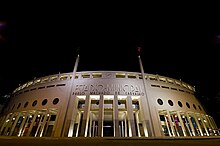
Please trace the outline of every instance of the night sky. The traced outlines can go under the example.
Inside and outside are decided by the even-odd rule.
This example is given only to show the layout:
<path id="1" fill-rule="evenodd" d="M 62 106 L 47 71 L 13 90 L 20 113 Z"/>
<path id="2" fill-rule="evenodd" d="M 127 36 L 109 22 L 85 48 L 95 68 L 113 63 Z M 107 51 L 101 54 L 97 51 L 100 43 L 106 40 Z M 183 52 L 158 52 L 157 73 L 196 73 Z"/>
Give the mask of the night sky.
<path id="1" fill-rule="evenodd" d="M 220 27 L 219 10 L 215 8 L 215 4 L 211 5 L 201 4 L 174 4 L 170 5 L 156 4 L 152 5 L 148 4 L 135 6 L 131 4 L 122 5 L 98 4 L 96 6 L 72 4 L 72 5 L 55 3 L 55 5 L 34 5 L 32 4 L 28 7 L 22 7 L 10 6 L 0 12 L 0 22 L 6 24 L 4 28 L 0 29 L 0 33 L 4 40 L 0 40 L 0 47 L 1 51 L 0 64 L 1 68 L 0 77 L 0 95 L 9 94 L 19 85 L 26 82 L 34 78 L 54 74 L 68 72 L 72 72 L 76 56 L 76 48 L 80 46 L 80 59 L 78 71 L 108 70 L 119 71 L 131 71 L 140 72 L 137 55 L 137 47 L 142 47 L 142 61 L 146 73 L 157 74 L 174 78 L 179 79 L 196 87 L 198 98 L 214 98 L 220 89 L 219 64 L 219 55 L 220 41 L 217 39 L 220 34 Z"/>

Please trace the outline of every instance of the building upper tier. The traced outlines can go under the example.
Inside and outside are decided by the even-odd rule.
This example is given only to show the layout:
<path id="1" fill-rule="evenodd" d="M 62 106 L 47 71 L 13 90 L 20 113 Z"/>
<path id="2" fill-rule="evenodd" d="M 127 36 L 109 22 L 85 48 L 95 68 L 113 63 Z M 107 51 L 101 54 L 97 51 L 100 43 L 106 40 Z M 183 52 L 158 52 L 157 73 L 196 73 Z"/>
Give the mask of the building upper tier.
<path id="1" fill-rule="evenodd" d="M 132 79 L 136 79 L 138 80 L 143 79 L 142 74 L 137 72 L 133 72 L 115 71 L 84 71 L 82 72 L 76 72 L 75 79 L 94 78 L 113 78 L 111 79 L 119 78 Z M 71 71 L 70 73 L 68 73 L 56 74 L 38 78 L 32 80 L 23 84 L 16 88 L 13 92 L 13 94 L 19 91 L 32 86 L 52 82 L 58 81 L 69 80 L 72 78 L 73 74 Z M 162 82 L 172 84 L 183 87 L 194 92 L 195 92 L 195 87 L 192 86 L 180 80 L 175 79 L 163 76 L 152 74 L 146 74 L 145 72 L 144 78 L 147 80 Z"/>

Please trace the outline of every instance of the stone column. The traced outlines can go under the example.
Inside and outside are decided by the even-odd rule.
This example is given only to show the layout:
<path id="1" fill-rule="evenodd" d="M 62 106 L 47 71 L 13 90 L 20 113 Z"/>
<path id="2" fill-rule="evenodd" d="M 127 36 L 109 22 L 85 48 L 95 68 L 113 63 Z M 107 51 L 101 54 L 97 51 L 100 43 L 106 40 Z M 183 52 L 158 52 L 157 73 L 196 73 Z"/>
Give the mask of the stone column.
<path id="1" fill-rule="evenodd" d="M 13 125 L 12 124 L 12 128 L 10 132 L 9 136 L 12 136 L 14 130 L 16 125 L 17 125 L 18 120 L 20 117 L 21 113 L 18 113 L 18 114 Z"/>
<path id="2" fill-rule="evenodd" d="M 119 128 L 119 122 L 118 113 L 119 115 L 118 108 L 118 96 L 116 95 L 114 95 L 113 104 L 113 114 L 114 128 L 114 137 L 120 137 Z"/>
<path id="3" fill-rule="evenodd" d="M 83 115 L 82 119 L 83 117 L 82 121 L 80 135 L 78 136 L 85 137 L 87 136 L 88 124 L 89 120 L 89 116 L 90 108 L 91 100 L 89 95 L 86 96 L 84 111 Z"/>
<path id="4" fill-rule="evenodd" d="M 134 118 L 133 113 L 133 109 L 131 96 L 129 96 L 128 95 L 126 104 L 127 106 L 128 119 L 129 133 L 129 137 L 135 137 L 136 135 L 136 130 Z"/>
<path id="5" fill-rule="evenodd" d="M 98 135 L 99 137 L 103 137 L 103 128 L 104 114 L 104 99 L 103 95 L 100 95 L 99 103 L 99 107 L 98 122 Z"/>
<path id="6" fill-rule="evenodd" d="M 179 119 L 179 121 L 181 125 L 184 136 L 188 136 L 186 134 L 186 130 L 183 122 L 180 114 L 178 110 L 177 112 L 177 115 Z"/>
<path id="7" fill-rule="evenodd" d="M 30 136 L 30 134 L 32 130 L 34 124 L 38 114 L 38 112 L 34 112 L 36 113 L 33 113 L 33 119 L 31 120 L 31 124 L 29 128 L 26 136 Z"/>
<path id="8" fill-rule="evenodd" d="M 171 136 L 177 136 L 176 133 L 175 128 L 174 130 L 174 125 L 171 118 L 169 111 L 167 109 L 166 113 L 167 111 L 168 118 L 172 132 L 173 135 Z"/>

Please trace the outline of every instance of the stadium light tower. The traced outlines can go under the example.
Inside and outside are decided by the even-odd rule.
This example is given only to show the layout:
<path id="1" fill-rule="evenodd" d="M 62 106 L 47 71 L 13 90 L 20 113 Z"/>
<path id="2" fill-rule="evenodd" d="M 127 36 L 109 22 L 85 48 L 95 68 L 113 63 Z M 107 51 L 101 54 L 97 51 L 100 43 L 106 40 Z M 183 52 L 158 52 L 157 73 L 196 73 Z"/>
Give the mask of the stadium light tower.
<path id="1" fill-rule="evenodd" d="M 73 85 L 75 79 L 76 73 L 78 67 L 79 59 L 79 48 L 77 48 L 77 54 L 78 54 L 76 59 L 73 71 L 71 80 L 70 81 L 69 87 L 67 89 L 67 95 L 68 93 L 67 97 L 68 97 L 67 101 L 68 101 L 67 103 L 65 115 L 64 122 L 62 130 L 62 134 L 63 138 L 65 136 L 71 135 L 73 134 L 69 133 L 69 129 L 73 128 L 72 125 L 73 127 L 74 123 L 73 119 L 71 115 L 72 115 L 72 109 L 69 109 L 69 107 L 73 106 L 70 104 L 74 102 L 71 102 L 72 95 Z M 70 113 L 70 117 L 69 115 Z"/>
<path id="2" fill-rule="evenodd" d="M 138 58 L 141 72 L 142 76 L 143 83 L 144 87 L 145 95 L 146 98 L 142 99 L 147 103 L 147 106 L 142 106 L 145 108 L 146 114 L 145 116 L 148 115 L 146 118 L 143 119 L 145 119 L 144 122 L 147 127 L 146 126 L 147 132 L 148 133 L 144 133 L 150 137 L 155 136 L 155 134 L 153 126 L 153 122 L 151 114 L 149 101 L 147 93 L 147 86 L 146 86 L 147 84 L 145 78 L 144 68 L 143 67 L 140 55 L 141 55 L 141 49 L 143 48 L 139 47 L 137 48 L 138 50 Z"/>

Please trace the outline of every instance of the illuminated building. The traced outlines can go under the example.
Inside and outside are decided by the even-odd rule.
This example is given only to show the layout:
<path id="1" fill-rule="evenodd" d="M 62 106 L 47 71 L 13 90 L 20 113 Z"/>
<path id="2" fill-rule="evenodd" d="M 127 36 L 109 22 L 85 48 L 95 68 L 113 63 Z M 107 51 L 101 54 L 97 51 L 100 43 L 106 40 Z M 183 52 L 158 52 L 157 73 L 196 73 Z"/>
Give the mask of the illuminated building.
<path id="1" fill-rule="evenodd" d="M 23 84 L 14 90 L 11 98 L 0 119 L 0 135 L 13 136 L 32 136 L 39 137 L 43 136 L 62 137 L 97 137 L 157 137 L 166 136 L 170 137 L 189 136 L 210 136 L 219 135 L 218 129 L 212 117 L 207 115 L 203 107 L 194 95 L 195 91 L 194 87 L 182 81 L 163 76 L 143 73 L 143 67 L 141 73 L 137 72 L 111 71 L 94 71 L 76 72 L 75 67 L 73 73 L 64 73 L 47 76 L 35 79 Z"/>

